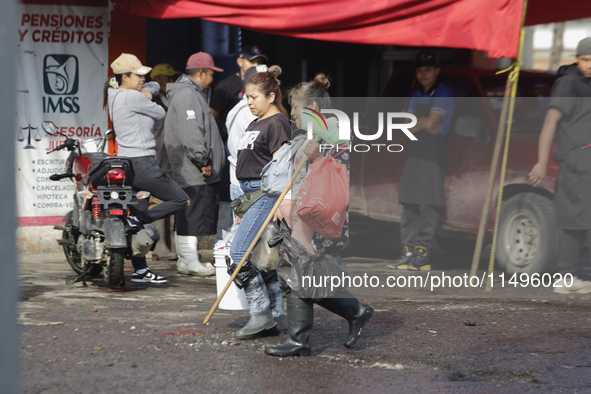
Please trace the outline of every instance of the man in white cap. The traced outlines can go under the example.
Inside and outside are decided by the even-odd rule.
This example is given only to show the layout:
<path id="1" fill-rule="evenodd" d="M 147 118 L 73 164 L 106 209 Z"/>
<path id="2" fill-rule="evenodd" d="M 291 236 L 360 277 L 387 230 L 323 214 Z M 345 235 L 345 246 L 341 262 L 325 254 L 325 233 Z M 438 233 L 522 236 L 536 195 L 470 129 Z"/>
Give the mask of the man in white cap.
<path id="1" fill-rule="evenodd" d="M 210 108 L 224 142 L 227 143 L 228 139 L 229 131 L 226 126 L 227 117 L 230 111 L 241 99 L 243 95 L 246 71 L 253 66 L 260 65 L 267 61 L 267 56 L 263 54 L 260 48 L 255 45 L 247 45 L 242 48 L 237 58 L 236 62 L 239 68 L 237 72 L 230 75 L 219 82 L 213 91 L 210 103 Z M 232 179 L 230 174 L 231 170 L 226 162 L 226 167 L 224 168 L 220 185 L 222 189 L 220 196 L 220 208 L 217 232 L 215 239 L 217 241 L 222 239 L 222 232 L 231 228 L 233 222 L 231 212 L 230 202 L 233 198 L 228 192 Z"/>
<path id="2" fill-rule="evenodd" d="M 552 142 L 558 130 L 558 150 L 552 159 L 560 165 L 555 191 L 554 202 L 557 224 L 561 231 L 560 248 L 558 259 L 558 272 L 562 278 L 553 284 L 553 292 L 561 294 L 580 293 L 591 293 L 591 282 L 578 279 L 575 275 L 580 249 L 586 238 L 591 237 L 591 37 L 582 40 L 577 44 L 576 63 L 560 67 L 557 79 L 552 89 L 552 98 L 539 139 L 538 161 L 528 176 L 534 186 L 540 185 L 546 175 Z"/>
<path id="3" fill-rule="evenodd" d="M 201 264 L 197 252 L 198 236 L 212 235 L 216 234 L 219 204 L 219 184 L 225 157 L 224 146 L 214 118 L 209 108 L 209 102 L 214 71 L 224 71 L 215 66 L 212 56 L 204 52 L 194 54 L 188 59 L 185 72 L 175 83 L 167 85 L 167 94 L 169 105 L 164 128 L 164 140 L 171 164 L 173 177 L 190 197 L 190 204 L 186 209 L 175 216 L 177 232 L 175 238 L 178 257 L 177 267 L 178 273 L 201 276 L 209 276 L 215 273 L 214 266 Z"/>

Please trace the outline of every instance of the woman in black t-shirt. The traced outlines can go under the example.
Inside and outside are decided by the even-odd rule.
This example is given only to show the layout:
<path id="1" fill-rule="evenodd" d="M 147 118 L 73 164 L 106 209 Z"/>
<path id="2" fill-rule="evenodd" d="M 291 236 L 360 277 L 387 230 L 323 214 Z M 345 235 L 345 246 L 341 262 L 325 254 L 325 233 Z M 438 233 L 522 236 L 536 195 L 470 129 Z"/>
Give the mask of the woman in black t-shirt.
<path id="1" fill-rule="evenodd" d="M 282 71 L 278 66 L 271 66 L 268 71 L 255 74 L 246 81 L 245 90 L 250 111 L 257 117 L 248 127 L 239 142 L 236 173 L 241 189 L 245 192 L 252 192 L 261 188 L 260 171 L 272 158 L 275 153 L 289 138 L 291 131 L 287 113 L 282 104 L 282 95 L 279 88 L 280 83 L 277 78 Z M 236 279 L 236 284 L 244 289 L 250 305 L 250 321 L 236 333 L 236 337 L 245 337 L 257 334 L 270 335 L 279 335 L 276 325 L 283 315 L 283 300 L 276 272 L 259 272 L 247 259 Z M 233 239 L 231 247 L 231 256 L 235 264 L 241 260 L 278 199 L 264 196 L 249 208 L 243 217 Z"/>

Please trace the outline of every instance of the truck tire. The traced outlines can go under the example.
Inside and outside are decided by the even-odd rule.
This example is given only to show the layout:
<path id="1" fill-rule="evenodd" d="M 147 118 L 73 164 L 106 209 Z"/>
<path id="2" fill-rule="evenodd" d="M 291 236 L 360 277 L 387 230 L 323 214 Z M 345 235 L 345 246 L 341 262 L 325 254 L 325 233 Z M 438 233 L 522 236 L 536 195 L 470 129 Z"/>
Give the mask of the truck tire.
<path id="1" fill-rule="evenodd" d="M 529 274 L 553 272 L 555 268 L 559 245 L 553 203 L 549 198 L 533 193 L 522 193 L 512 197 L 503 204 L 500 214 L 496 251 L 496 259 L 502 269 L 509 273 L 525 273 Z"/>
<path id="2" fill-rule="evenodd" d="M 81 257 L 76 247 L 76 241 L 70 231 L 64 230 L 62 234 L 62 239 L 70 243 L 64 243 L 63 247 L 66 258 L 68 262 L 71 267 L 77 274 L 81 274 L 84 270 L 82 263 Z M 99 264 L 92 264 L 88 269 L 87 276 L 96 277 L 100 275 L 102 268 Z"/>
<path id="3" fill-rule="evenodd" d="M 111 249 L 108 263 L 104 270 L 104 278 L 107 284 L 111 287 L 117 287 L 124 283 L 124 259 L 125 249 Z"/>

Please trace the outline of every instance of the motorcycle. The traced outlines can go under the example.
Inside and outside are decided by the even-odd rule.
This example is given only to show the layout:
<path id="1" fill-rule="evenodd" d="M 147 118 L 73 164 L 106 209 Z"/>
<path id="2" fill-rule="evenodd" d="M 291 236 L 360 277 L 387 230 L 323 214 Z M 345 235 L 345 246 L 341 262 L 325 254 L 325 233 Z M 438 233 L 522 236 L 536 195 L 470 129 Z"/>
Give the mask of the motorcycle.
<path id="1" fill-rule="evenodd" d="M 62 231 L 62 238 L 57 241 L 63 247 L 68 263 L 78 275 L 71 283 L 100 275 L 102 270 L 106 282 L 109 286 L 114 287 L 124 284 L 123 266 L 125 258 L 145 256 L 149 251 L 153 250 L 159 238 L 157 230 L 154 226 L 138 224 L 127 220 L 130 213 L 130 207 L 137 207 L 140 201 L 149 197 L 150 193 L 146 191 L 136 191 L 130 186 L 133 182 L 134 173 L 131 161 L 124 157 L 111 156 L 103 152 L 108 140 L 112 134 L 107 133 L 105 137 L 92 138 L 84 141 L 73 139 L 60 132 L 54 123 L 46 121 L 41 124 L 45 132 L 54 136 L 61 135 L 67 139 L 47 154 L 66 148 L 70 153 L 66 163 L 66 172 L 62 174 L 54 174 L 49 178 L 54 182 L 69 177 L 76 185 L 72 210 L 63 217 L 64 225 L 58 225 L 53 228 Z"/>

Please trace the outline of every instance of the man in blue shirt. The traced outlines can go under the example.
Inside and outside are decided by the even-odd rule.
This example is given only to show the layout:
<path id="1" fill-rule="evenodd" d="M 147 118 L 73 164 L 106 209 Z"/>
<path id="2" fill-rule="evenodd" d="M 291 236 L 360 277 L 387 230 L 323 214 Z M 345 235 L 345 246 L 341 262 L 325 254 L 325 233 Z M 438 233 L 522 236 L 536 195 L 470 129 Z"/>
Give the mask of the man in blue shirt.
<path id="1" fill-rule="evenodd" d="M 417 141 L 411 141 L 407 151 L 399 198 L 399 203 L 403 205 L 403 211 L 401 219 L 401 238 L 403 246 L 403 253 L 401 257 L 387 265 L 391 268 L 415 270 L 430 270 L 429 255 L 432 248 L 436 229 L 445 207 L 444 180 L 447 158 L 446 136 L 453 116 L 454 102 L 451 90 L 437 81 L 440 69 L 436 55 L 430 52 L 420 52 L 415 59 L 417 81 L 421 87 L 412 94 L 407 110 L 417 116 L 417 124 L 409 130 L 417 136 Z"/>

